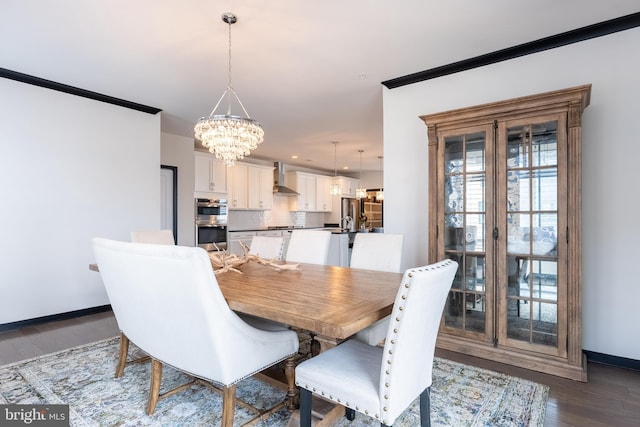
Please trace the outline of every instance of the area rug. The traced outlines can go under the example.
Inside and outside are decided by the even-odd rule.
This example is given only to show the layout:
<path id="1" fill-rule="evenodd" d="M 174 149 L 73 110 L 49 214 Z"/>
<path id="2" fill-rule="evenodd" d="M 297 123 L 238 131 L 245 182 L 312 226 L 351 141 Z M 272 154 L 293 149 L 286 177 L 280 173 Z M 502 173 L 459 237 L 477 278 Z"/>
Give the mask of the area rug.
<path id="1" fill-rule="evenodd" d="M 70 404 L 70 426 L 215 426 L 221 423 L 222 399 L 219 394 L 204 386 L 195 386 L 160 401 L 154 414 L 148 417 L 144 411 L 148 391 L 150 363 L 128 364 L 124 376 L 118 379 L 114 378 L 118 344 L 118 337 L 101 341 L 0 367 L 0 404 Z M 433 426 L 543 426 L 548 386 L 518 378 L 442 359 L 435 358 L 431 396 Z M 238 384 L 237 396 L 258 407 L 267 408 L 284 398 L 285 391 L 252 377 Z M 419 426 L 419 408 L 417 399 L 393 425 L 399 427 Z M 255 424 L 265 426 L 286 426 L 291 415 L 285 408 Z M 169 367 L 164 367 L 162 389 L 186 382 L 186 376 Z M 341 418 L 335 426 L 378 426 L 379 422 L 358 413 L 353 423 Z M 239 425 L 252 418 L 253 413 L 237 405 L 233 425 Z"/>

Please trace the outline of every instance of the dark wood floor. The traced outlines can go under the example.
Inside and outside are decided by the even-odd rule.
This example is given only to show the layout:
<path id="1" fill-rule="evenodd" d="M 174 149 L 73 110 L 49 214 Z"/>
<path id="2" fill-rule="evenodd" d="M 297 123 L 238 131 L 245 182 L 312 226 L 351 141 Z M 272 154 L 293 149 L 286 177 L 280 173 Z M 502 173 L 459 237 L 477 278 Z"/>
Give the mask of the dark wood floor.
<path id="1" fill-rule="evenodd" d="M 439 350 L 438 356 L 532 380 L 551 386 L 546 410 L 545 427 L 562 426 L 595 426 L 636 427 L 640 426 L 640 372 L 593 363 L 588 364 L 589 383 L 581 383 L 477 358 Z M 81 317 L 37 325 L 0 333 L 0 365 L 38 356 L 114 336 L 118 335 L 118 327 L 110 311 Z"/>

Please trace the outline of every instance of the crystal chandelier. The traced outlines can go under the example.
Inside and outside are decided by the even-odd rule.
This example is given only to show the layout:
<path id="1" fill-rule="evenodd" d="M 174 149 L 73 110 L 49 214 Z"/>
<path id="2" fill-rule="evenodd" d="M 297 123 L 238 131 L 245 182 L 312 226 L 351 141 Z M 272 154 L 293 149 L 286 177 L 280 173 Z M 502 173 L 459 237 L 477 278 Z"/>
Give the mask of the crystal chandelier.
<path id="1" fill-rule="evenodd" d="M 376 196 L 375 197 L 377 201 L 383 201 L 384 199 L 384 193 L 383 188 L 381 188 L 376 192 Z M 382 156 L 378 156 L 378 158 L 380 161 L 380 168 L 381 172 L 383 171 L 382 162 L 383 157 Z"/>
<path id="2" fill-rule="evenodd" d="M 361 179 L 362 171 L 362 154 L 364 150 L 361 149 L 357 151 L 360 153 L 360 163 L 359 182 L 359 186 L 356 190 L 356 199 L 361 199 L 366 198 L 366 189 L 362 187 Z"/>
<path id="3" fill-rule="evenodd" d="M 245 108 L 232 87 L 231 70 L 231 25 L 237 22 L 237 17 L 232 13 L 224 13 L 221 18 L 229 27 L 228 46 L 228 83 L 227 87 L 208 117 L 200 118 L 194 128 L 195 138 L 201 141 L 203 146 L 216 155 L 217 158 L 222 160 L 229 166 L 233 165 L 236 160 L 244 158 L 264 140 L 264 132 L 260 123 L 250 118 Z M 231 115 L 232 94 L 240 105 L 246 117 Z M 227 98 L 227 109 L 226 114 L 214 114 L 225 97 Z"/>
<path id="4" fill-rule="evenodd" d="M 332 141 L 332 144 L 334 144 L 334 175 L 333 182 L 330 187 L 330 194 L 333 196 L 338 196 L 342 193 L 340 184 L 337 175 L 337 147 L 338 141 Z"/>

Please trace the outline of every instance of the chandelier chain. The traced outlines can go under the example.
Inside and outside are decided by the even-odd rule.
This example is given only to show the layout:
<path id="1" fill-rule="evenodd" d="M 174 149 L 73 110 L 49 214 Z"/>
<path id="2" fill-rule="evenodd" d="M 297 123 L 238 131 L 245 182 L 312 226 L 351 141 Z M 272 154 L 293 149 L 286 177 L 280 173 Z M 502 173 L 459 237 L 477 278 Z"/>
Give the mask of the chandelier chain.
<path id="1" fill-rule="evenodd" d="M 231 92 L 235 93 L 232 86 L 232 52 L 231 45 L 232 47 L 231 36 L 231 26 L 233 21 L 229 20 L 228 25 L 228 77 L 227 94 L 228 102 L 227 115 L 231 115 Z"/>

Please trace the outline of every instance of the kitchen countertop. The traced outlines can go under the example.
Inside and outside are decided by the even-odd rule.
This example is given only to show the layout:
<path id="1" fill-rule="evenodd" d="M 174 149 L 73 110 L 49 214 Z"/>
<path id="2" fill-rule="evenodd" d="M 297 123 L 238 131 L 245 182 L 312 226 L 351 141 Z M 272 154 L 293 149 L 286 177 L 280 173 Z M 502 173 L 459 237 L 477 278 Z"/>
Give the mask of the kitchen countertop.
<path id="1" fill-rule="evenodd" d="M 331 231 L 333 235 L 334 234 L 343 234 L 354 233 L 358 231 L 351 231 L 347 229 L 343 229 L 336 227 L 292 227 L 272 228 L 264 227 L 243 229 L 239 229 L 229 230 L 229 232 L 243 232 L 266 231 L 292 231 L 298 229 L 315 229 Z"/>

